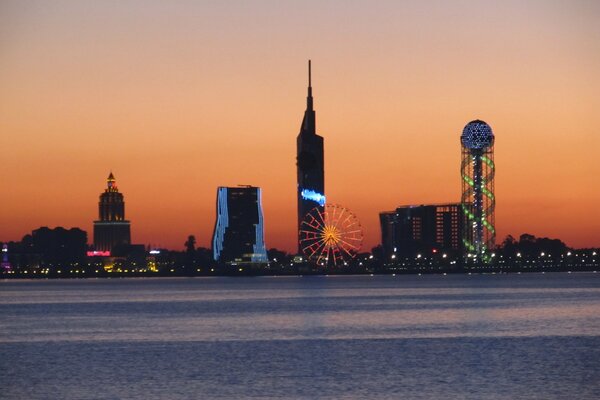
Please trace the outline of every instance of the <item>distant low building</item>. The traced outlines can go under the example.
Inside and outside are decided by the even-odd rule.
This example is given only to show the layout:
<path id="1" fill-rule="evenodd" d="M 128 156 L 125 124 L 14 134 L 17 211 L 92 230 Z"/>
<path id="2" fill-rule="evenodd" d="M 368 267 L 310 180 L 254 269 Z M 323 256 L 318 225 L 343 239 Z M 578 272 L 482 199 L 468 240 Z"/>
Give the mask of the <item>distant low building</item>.
<path id="1" fill-rule="evenodd" d="M 449 203 L 445 204 L 402 206 L 393 211 L 381 212 L 380 217 L 382 244 L 387 258 L 392 256 L 409 258 L 421 254 L 425 255 L 440 252 L 459 255 L 462 253 L 462 242 L 461 238 L 463 226 L 462 210 L 461 203 Z"/>
<path id="2" fill-rule="evenodd" d="M 217 191 L 217 215 L 213 237 L 213 244 L 212 248 L 214 260 L 223 263 L 263 263 L 268 262 L 264 239 L 263 214 L 261 200 L 261 189 L 257 187 L 247 186 L 239 187 L 219 187 Z"/>
<path id="3" fill-rule="evenodd" d="M 75 228 L 67 229 L 59 227 L 53 229 L 46 227 L 42 227 L 33 231 L 31 235 L 27 235 L 23 238 L 21 243 L 22 251 L 25 256 L 24 265 L 66 265 L 85 261 L 87 246 L 87 233 L 79 228 Z"/>

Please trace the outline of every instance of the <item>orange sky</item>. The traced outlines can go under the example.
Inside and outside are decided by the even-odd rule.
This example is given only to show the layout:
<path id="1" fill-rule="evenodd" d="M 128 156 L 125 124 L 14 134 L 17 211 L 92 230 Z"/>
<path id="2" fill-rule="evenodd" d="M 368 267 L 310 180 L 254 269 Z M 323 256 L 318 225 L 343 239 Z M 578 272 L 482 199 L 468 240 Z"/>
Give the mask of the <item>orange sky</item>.
<path id="1" fill-rule="evenodd" d="M 466 123 L 479 117 L 490 124 L 496 136 L 496 182 L 498 239 L 523 233 L 562 238 L 571 246 L 600 246 L 600 5 L 593 1 L 460 1 L 455 2 L 341 1 L 290 2 L 94 1 L 3 1 L 0 7 L 0 151 L 1 163 L 0 241 L 17 240 L 39 226 L 82 227 L 92 240 L 92 222 L 97 216 L 97 202 L 111 168 L 125 197 L 134 242 L 181 249 L 188 234 L 195 234 L 200 245 L 209 246 L 214 223 L 216 186 L 248 184 L 262 187 L 267 246 L 294 250 L 296 207 L 295 143 L 306 102 L 306 59 L 312 58 L 317 130 L 325 139 L 326 193 L 329 200 L 354 210 L 364 226 L 366 250 L 379 243 L 378 212 L 404 204 L 460 201 L 460 132 Z"/>

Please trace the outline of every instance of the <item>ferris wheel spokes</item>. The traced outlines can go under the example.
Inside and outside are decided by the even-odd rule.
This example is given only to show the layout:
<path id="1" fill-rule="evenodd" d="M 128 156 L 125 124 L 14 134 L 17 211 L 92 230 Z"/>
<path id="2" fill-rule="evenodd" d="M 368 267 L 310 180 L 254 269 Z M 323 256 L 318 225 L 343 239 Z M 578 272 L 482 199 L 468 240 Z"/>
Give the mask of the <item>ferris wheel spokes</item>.
<path id="1" fill-rule="evenodd" d="M 307 259 L 321 266 L 329 265 L 336 266 L 341 263 L 345 264 L 359 252 L 362 244 L 362 229 L 355 215 L 343 207 L 331 204 L 325 204 L 324 206 L 316 207 L 307 214 L 301 224 L 302 228 L 299 233 L 302 251 Z"/>

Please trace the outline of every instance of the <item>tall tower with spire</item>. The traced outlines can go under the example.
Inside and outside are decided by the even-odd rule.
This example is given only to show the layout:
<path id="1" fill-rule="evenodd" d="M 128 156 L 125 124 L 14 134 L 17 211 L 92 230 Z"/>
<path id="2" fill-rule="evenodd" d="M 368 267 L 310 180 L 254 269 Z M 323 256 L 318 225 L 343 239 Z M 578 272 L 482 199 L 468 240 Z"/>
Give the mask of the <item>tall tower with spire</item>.
<path id="1" fill-rule="evenodd" d="M 310 210 L 316 207 L 323 207 L 325 202 L 324 177 L 324 138 L 316 134 L 316 129 L 315 112 L 313 106 L 312 88 L 311 79 L 311 62 L 309 59 L 308 64 L 308 87 L 307 106 L 297 140 L 297 173 L 298 227 L 297 231 L 299 240 L 302 220 Z M 298 253 L 301 254 L 302 250 L 299 243 L 298 248 Z"/>
<path id="2" fill-rule="evenodd" d="M 128 245 L 131 243 L 130 226 L 130 222 L 125 219 L 125 211 L 123 194 L 119 193 L 114 175 L 111 171 L 107 179 L 107 187 L 100 196 L 99 201 L 99 219 L 94 222 L 94 246 L 96 251 L 113 251 L 116 246 L 121 245 Z"/>

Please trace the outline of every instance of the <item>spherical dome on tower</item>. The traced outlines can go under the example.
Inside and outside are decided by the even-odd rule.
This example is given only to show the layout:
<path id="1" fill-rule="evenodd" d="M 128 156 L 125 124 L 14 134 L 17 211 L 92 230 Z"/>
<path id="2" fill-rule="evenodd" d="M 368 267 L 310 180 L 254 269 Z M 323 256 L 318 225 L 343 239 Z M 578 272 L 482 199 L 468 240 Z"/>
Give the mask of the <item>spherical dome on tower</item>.
<path id="1" fill-rule="evenodd" d="M 461 142 L 466 148 L 473 149 L 484 149 L 492 146 L 494 141 L 494 135 L 489 125 L 483 121 L 479 120 L 475 120 L 468 123 L 463 130 L 461 137 Z"/>

